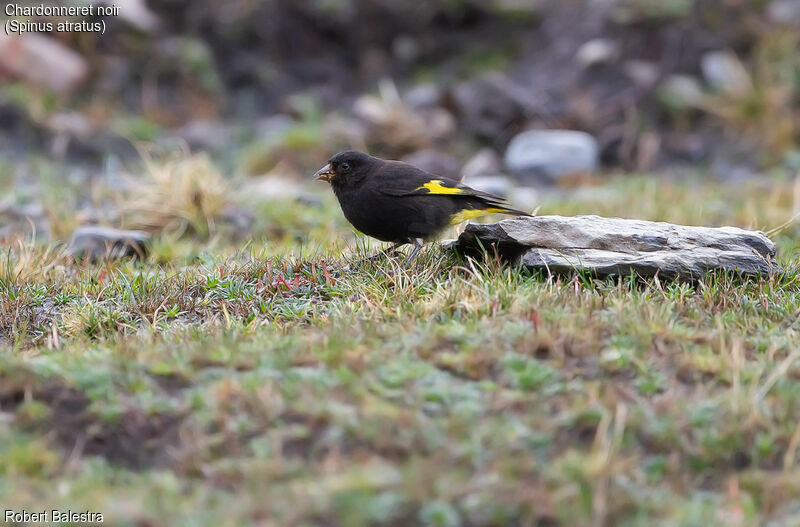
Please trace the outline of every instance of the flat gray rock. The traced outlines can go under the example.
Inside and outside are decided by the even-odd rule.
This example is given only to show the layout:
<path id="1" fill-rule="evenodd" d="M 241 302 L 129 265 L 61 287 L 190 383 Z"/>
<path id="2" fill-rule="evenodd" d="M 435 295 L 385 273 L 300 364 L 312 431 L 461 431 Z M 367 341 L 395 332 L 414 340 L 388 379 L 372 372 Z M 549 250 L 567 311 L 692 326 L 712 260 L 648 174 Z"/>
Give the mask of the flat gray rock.
<path id="1" fill-rule="evenodd" d="M 664 279 L 696 279 L 713 270 L 735 271 L 747 275 L 767 275 L 779 269 L 775 263 L 775 246 L 764 233 L 731 227 L 717 228 L 675 225 L 667 223 L 594 216 L 541 216 L 537 217 L 519 217 L 488 225 L 470 224 L 460 236 L 455 246 L 468 255 L 480 252 L 482 247 L 513 263 L 554 273 L 564 273 L 582 269 L 600 276 L 627 276 L 633 272 L 644 277 L 657 275 Z"/>
<path id="2" fill-rule="evenodd" d="M 110 258 L 114 259 L 132 256 L 144 257 L 147 252 L 147 244 L 151 238 L 150 234 L 142 231 L 117 229 L 98 226 L 84 226 L 76 229 L 71 237 L 67 249 L 67 253 L 77 258 L 86 258 L 93 261 L 102 258 Z"/>

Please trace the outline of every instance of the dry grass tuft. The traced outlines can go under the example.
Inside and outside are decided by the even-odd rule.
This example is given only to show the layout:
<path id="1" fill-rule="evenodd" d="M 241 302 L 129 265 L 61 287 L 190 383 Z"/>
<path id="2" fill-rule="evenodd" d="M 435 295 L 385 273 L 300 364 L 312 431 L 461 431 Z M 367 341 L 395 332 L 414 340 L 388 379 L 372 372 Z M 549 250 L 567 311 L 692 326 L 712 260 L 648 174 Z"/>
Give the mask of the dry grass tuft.
<path id="1" fill-rule="evenodd" d="M 191 154 L 185 151 L 178 155 L 172 155 L 162 159 L 156 159 L 149 153 L 142 149 L 142 156 L 146 171 L 142 180 L 132 180 L 130 188 L 118 195 L 123 227 L 165 233 L 178 237 L 188 233 L 207 238 L 216 231 L 216 221 L 228 201 L 229 182 L 205 154 Z"/>
<path id="2" fill-rule="evenodd" d="M 21 284 L 32 281 L 41 281 L 50 275 L 52 271 L 67 263 L 68 259 L 64 252 L 63 247 L 49 246 L 39 246 L 30 241 L 18 240 L 15 244 L 11 244 L 4 251 L 0 252 L 0 294 L 13 285 Z"/>

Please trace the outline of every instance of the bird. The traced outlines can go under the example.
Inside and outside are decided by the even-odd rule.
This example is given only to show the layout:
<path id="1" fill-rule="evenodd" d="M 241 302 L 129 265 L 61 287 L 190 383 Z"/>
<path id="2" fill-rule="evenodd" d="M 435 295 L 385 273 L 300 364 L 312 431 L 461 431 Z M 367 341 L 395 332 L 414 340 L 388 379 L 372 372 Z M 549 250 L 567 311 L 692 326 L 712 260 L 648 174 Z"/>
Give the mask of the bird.
<path id="1" fill-rule="evenodd" d="M 413 244 L 413 248 L 406 261 L 406 265 L 411 263 L 425 243 L 433 240 L 449 226 L 456 225 L 470 219 L 497 213 L 518 216 L 531 216 L 526 212 L 511 208 L 504 198 L 474 189 L 453 179 L 432 174 L 404 162 L 378 158 L 356 150 L 346 150 L 333 155 L 326 164 L 314 174 L 315 179 L 329 183 L 345 217 L 355 229 L 371 237 L 394 244 L 385 252 L 390 252 L 406 244 Z"/>

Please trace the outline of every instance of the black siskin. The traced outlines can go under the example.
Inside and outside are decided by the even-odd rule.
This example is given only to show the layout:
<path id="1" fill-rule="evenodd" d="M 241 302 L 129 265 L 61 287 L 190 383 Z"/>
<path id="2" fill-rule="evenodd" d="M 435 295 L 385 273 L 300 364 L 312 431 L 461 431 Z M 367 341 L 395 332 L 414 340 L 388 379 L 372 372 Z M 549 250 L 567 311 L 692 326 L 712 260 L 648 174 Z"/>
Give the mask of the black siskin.
<path id="1" fill-rule="evenodd" d="M 357 151 L 344 151 L 333 156 L 327 165 L 315 173 L 316 179 L 329 182 L 348 221 L 359 231 L 377 239 L 395 244 L 392 249 L 408 243 L 414 244 L 414 248 L 408 258 L 407 263 L 412 261 L 424 243 L 432 239 L 449 226 L 458 224 L 466 220 L 494 213 L 528 216 L 529 214 L 509 207 L 504 198 L 473 189 L 449 178 L 433 175 L 404 162 L 383 160 Z"/>

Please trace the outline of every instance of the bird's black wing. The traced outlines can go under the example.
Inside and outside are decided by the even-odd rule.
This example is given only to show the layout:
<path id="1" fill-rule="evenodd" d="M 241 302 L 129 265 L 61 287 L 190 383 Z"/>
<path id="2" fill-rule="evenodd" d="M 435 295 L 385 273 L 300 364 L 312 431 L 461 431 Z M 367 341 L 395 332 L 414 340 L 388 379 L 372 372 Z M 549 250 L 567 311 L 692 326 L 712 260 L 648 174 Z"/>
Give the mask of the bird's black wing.
<path id="1" fill-rule="evenodd" d="M 489 205 L 495 205 L 499 207 L 507 207 L 507 200 L 499 196 L 474 189 L 449 178 L 431 174 L 406 163 L 398 162 L 386 162 L 379 174 L 379 191 L 384 194 L 392 196 L 410 196 L 443 195 L 454 197 L 458 196 L 477 198 Z"/>

